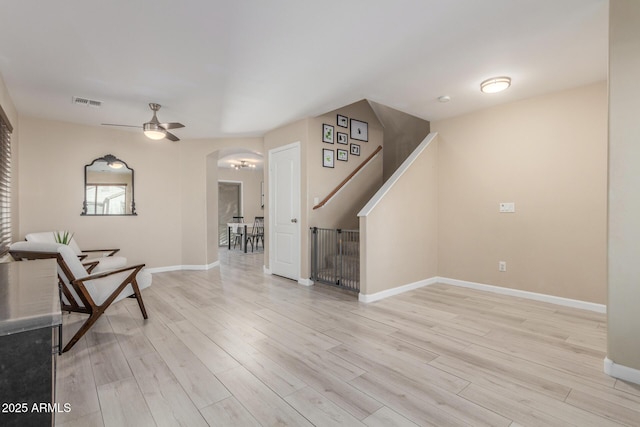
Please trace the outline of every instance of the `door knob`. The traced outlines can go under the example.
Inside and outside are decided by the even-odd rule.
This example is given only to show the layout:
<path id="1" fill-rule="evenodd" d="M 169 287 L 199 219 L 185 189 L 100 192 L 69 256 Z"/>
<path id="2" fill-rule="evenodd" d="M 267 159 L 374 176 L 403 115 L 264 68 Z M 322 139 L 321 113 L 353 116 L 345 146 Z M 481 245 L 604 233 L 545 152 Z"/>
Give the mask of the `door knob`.
<path id="1" fill-rule="evenodd" d="M 297 223 L 297 219 L 296 218 L 292 218 L 294 219 L 291 219 L 292 224 L 293 223 Z"/>

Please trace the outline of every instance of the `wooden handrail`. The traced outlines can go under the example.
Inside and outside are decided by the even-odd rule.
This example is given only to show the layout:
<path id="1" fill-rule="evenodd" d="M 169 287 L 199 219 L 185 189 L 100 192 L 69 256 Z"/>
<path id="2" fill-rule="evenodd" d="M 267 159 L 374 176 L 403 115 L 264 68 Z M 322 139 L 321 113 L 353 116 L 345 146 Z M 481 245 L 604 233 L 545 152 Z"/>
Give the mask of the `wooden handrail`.
<path id="1" fill-rule="evenodd" d="M 319 203 L 313 207 L 313 210 L 323 207 L 329 200 L 333 197 L 367 164 L 382 150 L 382 146 L 379 145 L 370 156 L 369 156 L 356 168 L 339 184 Z"/>

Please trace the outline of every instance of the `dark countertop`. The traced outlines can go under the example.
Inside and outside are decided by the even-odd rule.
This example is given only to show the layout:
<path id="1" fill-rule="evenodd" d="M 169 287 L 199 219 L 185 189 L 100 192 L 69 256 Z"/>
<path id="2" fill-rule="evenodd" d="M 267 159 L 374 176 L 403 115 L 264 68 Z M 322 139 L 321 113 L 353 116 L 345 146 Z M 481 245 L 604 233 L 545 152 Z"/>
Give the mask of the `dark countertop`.
<path id="1" fill-rule="evenodd" d="M 45 327 L 52 327 L 61 324 L 62 320 L 60 305 L 56 261 L 52 259 L 38 260 L 0 263 L 0 336 L 4 336 Z"/>

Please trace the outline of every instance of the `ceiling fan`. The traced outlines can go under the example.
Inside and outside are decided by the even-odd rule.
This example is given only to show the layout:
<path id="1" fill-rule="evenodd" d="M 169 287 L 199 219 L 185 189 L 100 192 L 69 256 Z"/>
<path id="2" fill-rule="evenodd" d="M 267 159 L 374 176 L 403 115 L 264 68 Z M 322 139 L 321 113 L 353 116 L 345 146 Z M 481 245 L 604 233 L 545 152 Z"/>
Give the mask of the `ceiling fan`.
<path id="1" fill-rule="evenodd" d="M 168 131 L 170 129 L 182 128 L 184 125 L 178 122 L 164 123 L 160 123 L 156 115 L 157 111 L 161 108 L 161 105 L 156 103 L 150 103 L 149 106 L 153 112 L 153 116 L 150 121 L 146 122 L 141 126 L 117 124 L 105 123 L 101 125 L 110 126 L 131 127 L 142 128 L 145 135 L 149 138 L 154 140 L 158 140 L 166 138 L 172 141 L 179 141 L 179 138 Z"/>

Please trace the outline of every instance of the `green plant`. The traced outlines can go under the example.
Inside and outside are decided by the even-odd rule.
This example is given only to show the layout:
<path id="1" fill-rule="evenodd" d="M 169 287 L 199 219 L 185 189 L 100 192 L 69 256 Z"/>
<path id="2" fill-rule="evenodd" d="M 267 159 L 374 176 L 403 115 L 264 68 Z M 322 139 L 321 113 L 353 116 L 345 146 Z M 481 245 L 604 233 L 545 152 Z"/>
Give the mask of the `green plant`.
<path id="1" fill-rule="evenodd" d="M 61 232 L 57 231 L 54 234 L 55 241 L 58 243 L 63 243 L 61 244 L 69 245 L 73 237 L 74 233 L 71 233 L 68 231 Z"/>

